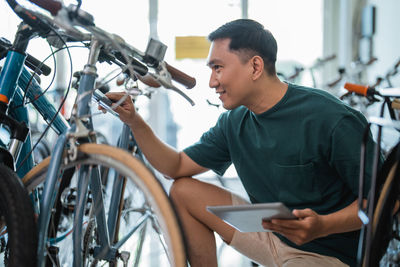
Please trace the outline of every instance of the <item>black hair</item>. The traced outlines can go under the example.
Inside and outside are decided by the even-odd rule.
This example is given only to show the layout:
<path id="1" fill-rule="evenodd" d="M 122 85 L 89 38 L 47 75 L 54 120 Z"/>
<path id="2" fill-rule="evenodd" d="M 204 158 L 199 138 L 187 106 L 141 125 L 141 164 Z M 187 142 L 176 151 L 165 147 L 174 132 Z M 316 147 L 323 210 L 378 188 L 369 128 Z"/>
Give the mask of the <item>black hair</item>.
<path id="1" fill-rule="evenodd" d="M 227 23 L 221 26 L 213 32 L 209 34 L 208 39 L 211 42 L 218 39 L 223 39 L 227 38 L 230 39 L 229 50 L 240 52 L 243 61 L 246 62 L 252 57 L 256 55 L 260 56 L 264 61 L 264 67 L 268 74 L 272 75 L 276 74 L 275 64 L 277 53 L 277 44 L 275 38 L 269 30 L 265 29 L 263 25 L 251 19 L 239 19 Z"/>

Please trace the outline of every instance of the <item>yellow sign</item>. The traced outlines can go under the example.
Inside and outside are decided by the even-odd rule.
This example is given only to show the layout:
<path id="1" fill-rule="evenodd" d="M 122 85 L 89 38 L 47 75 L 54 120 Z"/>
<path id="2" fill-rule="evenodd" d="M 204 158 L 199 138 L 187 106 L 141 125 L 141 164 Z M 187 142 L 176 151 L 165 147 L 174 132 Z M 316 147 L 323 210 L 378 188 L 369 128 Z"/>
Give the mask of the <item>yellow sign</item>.
<path id="1" fill-rule="evenodd" d="M 175 45 L 176 59 L 182 59 L 187 58 L 200 59 L 207 58 L 209 51 L 210 43 L 205 36 L 176 36 L 175 39 Z"/>

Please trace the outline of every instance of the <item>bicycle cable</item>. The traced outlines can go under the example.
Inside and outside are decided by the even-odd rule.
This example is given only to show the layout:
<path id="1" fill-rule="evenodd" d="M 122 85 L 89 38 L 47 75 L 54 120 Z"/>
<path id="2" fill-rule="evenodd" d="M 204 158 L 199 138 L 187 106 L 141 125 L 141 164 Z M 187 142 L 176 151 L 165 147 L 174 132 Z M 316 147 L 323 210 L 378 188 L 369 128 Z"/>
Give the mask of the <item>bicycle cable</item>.
<path id="1" fill-rule="evenodd" d="M 68 56 L 70 63 L 70 68 L 71 74 L 68 85 L 66 94 L 60 104 L 56 113 L 50 121 L 43 132 L 38 139 L 34 146 L 32 146 L 31 150 L 26 154 L 24 158 L 16 169 L 17 172 L 23 165 L 28 158 L 33 152 L 39 143 L 43 138 L 49 129 L 52 124 L 59 114 L 66 100 L 69 93 L 72 81 L 73 66 L 71 53 L 66 43 L 58 32 L 50 26 L 52 30 L 60 39 L 63 43 L 66 48 L 68 55 Z"/>
<path id="2" fill-rule="evenodd" d="M 54 56 L 54 55 L 62 50 L 72 48 L 88 48 L 85 46 L 72 45 L 74 46 L 69 46 L 60 48 L 55 51 L 47 57 L 42 61 L 44 63 L 50 56 Z M 52 80 L 50 84 L 40 95 L 36 96 L 34 100 L 27 101 L 23 104 L 25 105 L 28 104 L 32 104 L 36 101 L 47 92 L 54 81 L 54 76 L 55 76 L 54 74 Z M 24 98 L 26 98 L 25 95 L 26 95 L 31 83 L 32 77 L 31 78 L 29 81 L 24 94 Z M 14 108 L 19 108 L 23 106 L 22 104 L 17 106 Z M 55 72 L 56 70 L 56 66 L 55 64 L 54 71 Z"/>
<path id="3" fill-rule="evenodd" d="M 23 96 L 21 105 L 16 107 L 17 108 L 24 106 L 30 103 L 28 100 L 28 102 L 24 102 L 26 101 L 26 97 L 31 85 L 37 71 L 51 55 L 52 59 L 53 58 L 54 65 L 54 69 L 52 78 L 49 85 L 48 86 L 42 93 L 42 94 L 35 98 L 37 99 L 42 96 L 45 93 L 45 91 L 46 93 L 53 83 L 55 79 L 56 70 L 56 66 L 54 52 L 51 46 L 50 45 L 50 49 L 52 53 L 42 61 L 34 71 L 29 80 L 24 91 L 24 95 Z"/>

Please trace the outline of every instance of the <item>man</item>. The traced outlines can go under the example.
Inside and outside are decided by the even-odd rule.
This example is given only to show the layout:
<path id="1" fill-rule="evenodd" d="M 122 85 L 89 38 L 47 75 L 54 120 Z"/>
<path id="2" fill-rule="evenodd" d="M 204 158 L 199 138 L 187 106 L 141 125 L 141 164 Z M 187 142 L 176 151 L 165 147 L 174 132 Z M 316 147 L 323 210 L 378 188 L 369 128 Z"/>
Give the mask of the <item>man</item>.
<path id="1" fill-rule="evenodd" d="M 170 194 L 182 223 L 187 241 L 190 266 L 217 266 L 214 232 L 218 233 L 225 242 L 260 264 L 270 266 L 336 266 L 355 265 L 358 239 L 361 222 L 357 215 L 357 200 L 361 137 L 367 122 L 363 116 L 324 91 L 285 83 L 278 79 L 275 68 L 277 45 L 271 33 L 260 24 L 252 20 L 240 19 L 225 24 L 209 35 L 211 45 L 208 62 L 211 72 L 209 86 L 215 90 L 227 112 L 223 113 L 214 127 L 204 133 L 199 142 L 179 152 L 166 145 L 155 136 L 151 129 L 136 112 L 131 101 L 127 100 L 116 110 L 122 120 L 131 127 L 139 146 L 152 165 L 162 173 L 174 179 Z M 282 202 L 290 208 L 298 219 L 292 220 L 274 220 L 261 222 L 263 227 L 274 232 L 250 233 L 241 233 L 207 211 L 205 206 L 240 204 L 245 203 L 241 198 L 222 188 L 191 178 L 195 175 L 211 169 L 221 175 L 233 163 L 252 203 L 271 202 Z M 121 99 L 122 93 L 108 93 L 108 97 L 113 100 Z M 365 192 L 369 188 L 369 180 Z"/>

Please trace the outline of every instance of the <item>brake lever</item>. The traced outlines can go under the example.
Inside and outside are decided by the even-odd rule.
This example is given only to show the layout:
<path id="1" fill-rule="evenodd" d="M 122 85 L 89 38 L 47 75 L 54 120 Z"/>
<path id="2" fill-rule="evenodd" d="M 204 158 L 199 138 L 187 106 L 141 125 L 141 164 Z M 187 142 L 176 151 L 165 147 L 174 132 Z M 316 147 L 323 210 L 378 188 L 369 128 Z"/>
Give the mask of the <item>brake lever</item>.
<path id="1" fill-rule="evenodd" d="M 109 112 L 113 115 L 117 117 L 119 117 L 119 115 L 112 107 L 113 102 L 108 98 L 99 90 L 98 89 L 93 92 L 93 94 L 92 99 Z"/>
<path id="2" fill-rule="evenodd" d="M 171 74 L 167 71 L 166 63 L 164 61 L 160 62 L 156 70 L 156 74 L 154 73 L 150 73 L 149 71 L 149 75 L 150 75 L 160 83 L 164 88 L 172 90 L 179 94 L 183 97 L 194 107 L 195 103 L 189 96 L 184 93 L 180 89 L 173 85 L 172 80 Z"/>

